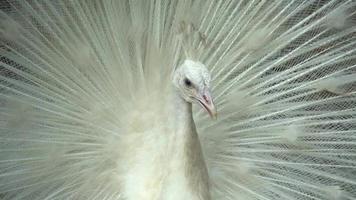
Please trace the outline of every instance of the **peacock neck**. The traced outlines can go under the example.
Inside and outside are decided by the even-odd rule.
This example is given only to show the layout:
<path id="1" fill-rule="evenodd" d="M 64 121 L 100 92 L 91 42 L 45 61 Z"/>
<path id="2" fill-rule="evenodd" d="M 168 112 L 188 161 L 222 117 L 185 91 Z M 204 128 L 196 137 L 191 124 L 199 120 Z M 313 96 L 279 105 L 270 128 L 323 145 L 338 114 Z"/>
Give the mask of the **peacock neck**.
<path id="1" fill-rule="evenodd" d="M 195 126 L 192 113 L 192 103 L 188 102 L 176 92 L 174 99 L 174 101 L 175 101 L 173 110 L 174 116 L 173 115 L 175 127 L 175 132 L 178 134 L 183 131 L 183 133 L 188 133 L 191 131 L 195 131 Z"/>
<path id="2" fill-rule="evenodd" d="M 209 180 L 205 162 L 200 143 L 193 118 L 192 109 L 192 103 L 188 102 L 183 98 L 180 95 L 178 90 L 173 97 L 174 99 L 174 107 L 173 116 L 175 125 L 172 145 L 171 145 L 173 153 L 171 158 L 173 162 L 170 163 L 174 166 L 170 167 L 176 172 L 182 170 L 182 175 L 186 181 L 184 186 L 190 191 L 191 197 L 186 197 L 185 199 L 210 200 L 209 187 Z"/>

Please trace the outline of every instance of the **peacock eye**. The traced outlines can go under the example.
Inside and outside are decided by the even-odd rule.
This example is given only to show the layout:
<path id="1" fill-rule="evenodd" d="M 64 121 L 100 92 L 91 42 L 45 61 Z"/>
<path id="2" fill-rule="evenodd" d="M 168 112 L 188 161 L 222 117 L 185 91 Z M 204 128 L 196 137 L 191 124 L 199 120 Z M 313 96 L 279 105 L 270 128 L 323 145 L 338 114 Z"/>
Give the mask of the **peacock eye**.
<path id="1" fill-rule="evenodd" d="M 192 85 L 192 83 L 189 79 L 185 78 L 184 80 L 184 84 L 189 87 L 193 86 Z"/>

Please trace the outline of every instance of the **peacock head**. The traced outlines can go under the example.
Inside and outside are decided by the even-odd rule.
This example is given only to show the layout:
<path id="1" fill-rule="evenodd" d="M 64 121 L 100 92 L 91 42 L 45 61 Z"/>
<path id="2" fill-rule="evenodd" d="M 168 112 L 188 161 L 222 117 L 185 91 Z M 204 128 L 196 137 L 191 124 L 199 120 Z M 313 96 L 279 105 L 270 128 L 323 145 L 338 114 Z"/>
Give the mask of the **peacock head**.
<path id="1" fill-rule="evenodd" d="M 173 76 L 173 83 L 180 93 L 181 97 L 186 101 L 190 103 L 197 103 L 201 105 L 209 114 L 212 118 L 216 118 L 217 114 L 216 109 L 214 105 L 210 90 L 210 75 L 209 71 L 204 64 L 190 60 L 185 60 L 183 64 L 176 69 Z"/>

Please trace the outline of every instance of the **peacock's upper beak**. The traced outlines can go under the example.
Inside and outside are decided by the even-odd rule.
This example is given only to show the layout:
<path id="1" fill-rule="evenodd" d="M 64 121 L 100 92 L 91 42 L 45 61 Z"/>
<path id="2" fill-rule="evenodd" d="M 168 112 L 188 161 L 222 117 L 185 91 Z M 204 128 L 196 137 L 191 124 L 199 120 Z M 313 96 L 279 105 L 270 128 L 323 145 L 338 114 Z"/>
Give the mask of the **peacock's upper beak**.
<path id="1" fill-rule="evenodd" d="M 213 99 L 212 99 L 210 91 L 207 89 L 202 90 L 204 91 L 199 92 L 197 99 L 199 103 L 209 114 L 211 118 L 216 119 L 217 119 L 217 111 L 214 104 Z"/>

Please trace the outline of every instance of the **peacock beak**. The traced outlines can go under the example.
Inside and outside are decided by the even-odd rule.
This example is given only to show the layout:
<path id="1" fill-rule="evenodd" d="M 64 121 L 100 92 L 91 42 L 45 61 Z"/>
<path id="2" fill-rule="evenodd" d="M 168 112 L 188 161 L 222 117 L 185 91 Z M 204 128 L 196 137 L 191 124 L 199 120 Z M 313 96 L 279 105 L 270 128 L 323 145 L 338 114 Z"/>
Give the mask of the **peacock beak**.
<path id="1" fill-rule="evenodd" d="M 201 92 L 200 92 L 197 98 L 197 99 L 199 103 L 209 114 L 211 118 L 216 119 L 217 119 L 217 111 L 213 102 L 210 91 L 207 89 L 205 89 Z"/>

